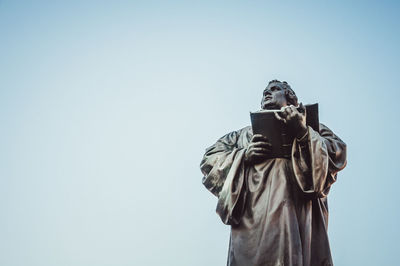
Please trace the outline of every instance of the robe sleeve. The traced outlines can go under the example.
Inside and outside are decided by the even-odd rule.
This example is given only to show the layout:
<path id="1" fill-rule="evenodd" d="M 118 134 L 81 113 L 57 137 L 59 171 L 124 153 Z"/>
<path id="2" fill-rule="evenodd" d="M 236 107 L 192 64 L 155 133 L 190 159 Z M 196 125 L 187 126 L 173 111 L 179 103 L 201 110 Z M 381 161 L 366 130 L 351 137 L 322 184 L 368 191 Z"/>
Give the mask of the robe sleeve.
<path id="1" fill-rule="evenodd" d="M 243 205 L 238 203 L 242 193 L 244 193 L 243 187 L 244 183 L 244 161 L 243 161 L 245 149 L 237 147 L 240 140 L 240 131 L 234 131 L 222 137 L 213 145 L 205 150 L 206 152 L 200 165 L 201 170 L 204 175 L 202 182 L 207 189 L 216 196 L 218 197 L 218 201 L 216 211 L 225 225 L 226 224 L 236 224 L 239 222 L 238 211 L 236 205 Z"/>
<path id="2" fill-rule="evenodd" d="M 308 134 L 304 140 L 294 140 L 292 152 L 292 163 L 295 181 L 300 189 L 306 196 L 323 198 L 327 196 L 331 186 L 336 180 L 337 172 L 343 169 L 346 165 L 346 144 L 328 128 L 322 124 L 320 124 L 320 132 L 318 133 L 308 126 Z"/>

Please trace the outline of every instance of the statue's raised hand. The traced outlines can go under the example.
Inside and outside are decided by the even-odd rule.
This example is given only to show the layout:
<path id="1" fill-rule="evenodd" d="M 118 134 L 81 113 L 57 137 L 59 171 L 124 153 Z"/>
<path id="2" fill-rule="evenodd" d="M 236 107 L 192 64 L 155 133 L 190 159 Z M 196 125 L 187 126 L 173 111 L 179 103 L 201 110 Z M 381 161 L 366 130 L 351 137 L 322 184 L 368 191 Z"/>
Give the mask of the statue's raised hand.
<path id="1" fill-rule="evenodd" d="M 246 150 L 244 158 L 245 158 L 245 162 L 249 164 L 253 164 L 258 163 L 266 159 L 271 151 L 271 145 L 268 140 L 267 138 L 260 134 L 254 134 L 252 138 L 250 143 Z"/>
<path id="2" fill-rule="evenodd" d="M 302 103 L 300 103 L 299 109 L 292 105 L 283 107 L 281 109 L 282 112 L 278 115 L 275 112 L 277 119 L 281 120 L 286 123 L 288 127 L 295 135 L 295 137 L 300 138 L 306 134 L 307 132 L 306 120 L 306 116 L 305 109 Z"/>

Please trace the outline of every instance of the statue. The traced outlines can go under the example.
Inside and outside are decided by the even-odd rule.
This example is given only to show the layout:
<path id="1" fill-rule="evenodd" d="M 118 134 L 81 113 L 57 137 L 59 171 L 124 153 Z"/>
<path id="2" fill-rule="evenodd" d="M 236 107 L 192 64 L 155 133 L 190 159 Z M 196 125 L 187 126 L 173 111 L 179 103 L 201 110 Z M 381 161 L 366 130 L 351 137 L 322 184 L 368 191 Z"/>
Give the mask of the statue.
<path id="1" fill-rule="evenodd" d="M 279 109 L 283 111 L 276 117 L 284 122 L 294 135 L 290 156 L 286 158 L 272 158 L 268 155 L 271 150 L 271 144 L 263 135 L 253 134 L 251 126 L 229 133 L 221 138 L 213 145 L 207 149 L 200 166 L 203 174 L 203 185 L 218 198 L 216 210 L 223 223 L 231 226 L 231 232 L 227 265 L 234 266 L 322 266 L 333 265 L 327 234 L 328 216 L 327 196 L 331 186 L 336 180 L 337 173 L 346 166 L 346 144 L 323 124 L 319 124 L 319 132 L 306 125 L 306 115 L 300 111 L 302 104 L 298 104 L 297 96 L 287 83 L 276 80 L 272 80 L 263 92 L 261 109 Z"/>

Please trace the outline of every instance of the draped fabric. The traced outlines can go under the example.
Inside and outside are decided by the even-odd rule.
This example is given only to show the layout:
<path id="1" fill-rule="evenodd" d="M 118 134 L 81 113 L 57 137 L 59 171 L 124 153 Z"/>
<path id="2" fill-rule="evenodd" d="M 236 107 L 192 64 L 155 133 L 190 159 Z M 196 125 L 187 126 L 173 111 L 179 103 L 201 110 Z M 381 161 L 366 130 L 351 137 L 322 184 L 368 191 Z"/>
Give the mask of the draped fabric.
<path id="1" fill-rule="evenodd" d="M 329 129 L 321 123 L 320 132 L 316 132 L 309 126 L 307 138 L 300 142 L 295 139 L 293 145 L 291 159 L 278 158 L 266 160 L 258 164 L 248 166 L 244 162 L 244 154 L 253 135 L 251 127 L 246 127 L 240 130 L 229 133 L 221 138 L 213 145 L 207 149 L 201 164 L 201 169 L 204 175 L 203 183 L 208 190 L 218 197 L 218 201 L 216 211 L 223 223 L 231 225 L 231 235 L 227 266 L 322 266 L 333 265 L 327 236 L 328 216 L 327 196 L 331 186 L 336 180 L 337 172 L 344 168 L 346 164 L 346 145 Z"/>

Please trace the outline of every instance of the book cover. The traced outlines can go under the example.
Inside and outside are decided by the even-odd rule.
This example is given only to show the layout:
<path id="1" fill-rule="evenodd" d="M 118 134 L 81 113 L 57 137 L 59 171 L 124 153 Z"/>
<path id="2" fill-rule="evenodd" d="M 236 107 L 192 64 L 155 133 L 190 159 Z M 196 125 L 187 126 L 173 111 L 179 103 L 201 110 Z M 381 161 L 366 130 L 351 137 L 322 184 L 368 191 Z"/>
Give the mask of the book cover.
<path id="1" fill-rule="evenodd" d="M 253 134 L 260 134 L 264 135 L 268 139 L 272 146 L 271 158 L 291 158 L 291 152 L 295 134 L 292 132 L 290 132 L 284 122 L 279 120 L 275 116 L 275 112 L 280 113 L 280 110 L 263 110 L 259 111 L 250 113 Z M 316 131 L 319 132 L 318 103 L 305 106 L 306 112 L 306 124 L 311 127 Z"/>

